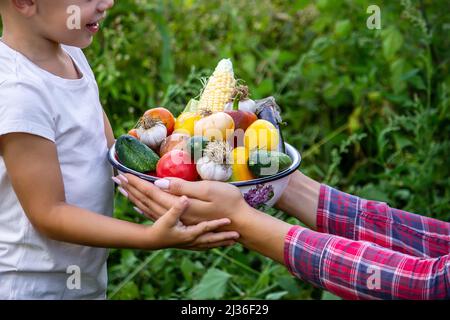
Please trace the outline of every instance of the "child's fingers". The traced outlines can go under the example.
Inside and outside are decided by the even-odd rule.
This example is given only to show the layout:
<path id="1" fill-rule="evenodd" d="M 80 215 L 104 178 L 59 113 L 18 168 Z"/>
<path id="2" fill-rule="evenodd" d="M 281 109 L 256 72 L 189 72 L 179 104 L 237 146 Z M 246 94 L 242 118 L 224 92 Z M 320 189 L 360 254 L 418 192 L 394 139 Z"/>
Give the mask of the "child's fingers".
<path id="1" fill-rule="evenodd" d="M 165 226 L 171 227 L 176 226 L 179 222 L 181 216 L 186 210 L 189 204 L 189 200 L 186 196 L 182 196 L 175 204 L 171 209 L 160 218 L 162 224 L 163 223 L 167 225 Z"/>
<path id="2" fill-rule="evenodd" d="M 195 241 L 193 245 L 203 246 L 207 246 L 211 244 L 225 242 L 234 241 L 239 238 L 239 234 L 237 232 L 233 231 L 229 231 L 227 232 L 210 232 L 202 235 L 198 237 Z"/>
<path id="3" fill-rule="evenodd" d="M 231 223 L 230 219 L 226 218 L 221 219 L 208 221 L 205 221 L 193 226 L 188 227 L 188 231 L 195 239 L 204 234 L 215 230 L 219 228 L 227 225 Z"/>

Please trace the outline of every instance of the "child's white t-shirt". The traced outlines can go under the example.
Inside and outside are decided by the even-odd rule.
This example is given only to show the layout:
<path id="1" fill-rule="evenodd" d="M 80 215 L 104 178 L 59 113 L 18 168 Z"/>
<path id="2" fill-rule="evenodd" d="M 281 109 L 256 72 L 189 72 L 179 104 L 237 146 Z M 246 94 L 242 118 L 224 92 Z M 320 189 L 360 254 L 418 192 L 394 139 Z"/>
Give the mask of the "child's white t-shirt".
<path id="1" fill-rule="evenodd" d="M 92 71 L 82 51 L 78 48 L 63 46 L 82 74 L 82 78 L 75 80 L 63 79 L 40 68 L 21 54 L 9 47 L 0 40 L 0 136 L 8 133 L 21 132 L 40 136 L 55 143 L 62 173 L 67 203 L 79 207 L 101 214 L 111 216 L 113 208 L 113 196 L 112 169 L 107 160 L 107 143 L 104 131 L 103 110 L 99 100 L 98 88 Z M 2 156 L 0 154 L 0 299 L 101 299 L 106 297 L 107 276 L 106 261 L 108 253 L 107 249 L 82 246 L 51 240 L 35 230 L 23 210 L 11 185 Z"/>

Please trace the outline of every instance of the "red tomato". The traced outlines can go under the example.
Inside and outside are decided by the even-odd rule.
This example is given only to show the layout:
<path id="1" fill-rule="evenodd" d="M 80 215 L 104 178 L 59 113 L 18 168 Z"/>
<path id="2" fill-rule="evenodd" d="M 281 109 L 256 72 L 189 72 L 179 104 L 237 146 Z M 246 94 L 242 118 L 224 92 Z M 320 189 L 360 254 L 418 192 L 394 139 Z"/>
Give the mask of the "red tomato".
<path id="1" fill-rule="evenodd" d="M 159 120 L 166 126 L 167 130 L 167 136 L 171 135 L 174 129 L 175 123 L 175 119 L 171 112 L 168 110 L 164 108 L 158 107 L 160 108 L 154 108 L 149 110 L 144 113 L 144 117 L 148 117 L 153 119 L 157 119 Z"/>
<path id="2" fill-rule="evenodd" d="M 170 177 L 174 177 L 183 179 L 189 181 L 193 181 L 197 180 L 198 176 L 195 163 L 191 159 L 190 155 L 186 152 L 181 150 L 173 150 L 164 155 L 158 162 L 156 170 L 158 178 Z"/>

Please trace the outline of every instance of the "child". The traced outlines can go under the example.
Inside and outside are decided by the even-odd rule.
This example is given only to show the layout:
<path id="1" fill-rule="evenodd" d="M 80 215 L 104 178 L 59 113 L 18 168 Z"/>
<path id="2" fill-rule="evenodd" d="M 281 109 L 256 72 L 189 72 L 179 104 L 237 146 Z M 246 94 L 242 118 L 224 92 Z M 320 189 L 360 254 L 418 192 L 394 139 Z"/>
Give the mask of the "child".
<path id="1" fill-rule="evenodd" d="M 179 219 L 188 206 L 188 200 L 183 198 L 152 226 L 145 226 L 111 218 L 113 201 L 112 170 L 106 159 L 107 149 L 114 141 L 111 127 L 100 104 L 98 88 L 93 74 L 81 50 L 89 45 L 99 28 L 99 22 L 113 5 L 113 0 L 0 0 L 0 10 L 4 32 L 0 40 L 0 299 L 105 299 L 107 281 L 106 260 L 108 247 L 134 248 L 151 250 L 170 247 L 199 249 L 232 244 L 238 236 L 235 232 L 211 233 L 216 229 L 229 223 L 228 218 L 205 222 L 192 227 L 184 227 Z M 70 8 L 78 8 L 80 24 L 78 28 L 69 28 L 68 20 Z M 79 277 L 72 286 L 69 277 Z"/>

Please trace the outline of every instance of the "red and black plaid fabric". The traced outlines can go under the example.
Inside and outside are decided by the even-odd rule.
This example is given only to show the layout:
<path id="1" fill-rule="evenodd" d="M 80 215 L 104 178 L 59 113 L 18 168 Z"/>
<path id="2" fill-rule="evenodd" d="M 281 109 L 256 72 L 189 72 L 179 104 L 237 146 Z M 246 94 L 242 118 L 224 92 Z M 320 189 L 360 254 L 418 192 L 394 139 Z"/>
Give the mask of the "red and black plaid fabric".
<path id="1" fill-rule="evenodd" d="M 341 192 L 322 184 L 317 215 L 317 232 L 298 226 L 293 227 L 286 236 L 285 247 L 285 262 L 291 273 L 300 278 L 346 299 L 450 299 L 450 223 L 391 208 L 385 203 L 366 200 Z"/>

